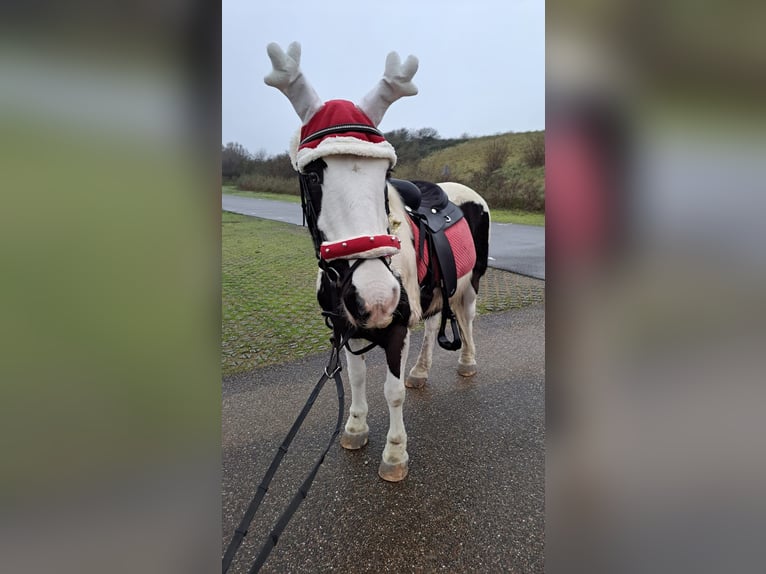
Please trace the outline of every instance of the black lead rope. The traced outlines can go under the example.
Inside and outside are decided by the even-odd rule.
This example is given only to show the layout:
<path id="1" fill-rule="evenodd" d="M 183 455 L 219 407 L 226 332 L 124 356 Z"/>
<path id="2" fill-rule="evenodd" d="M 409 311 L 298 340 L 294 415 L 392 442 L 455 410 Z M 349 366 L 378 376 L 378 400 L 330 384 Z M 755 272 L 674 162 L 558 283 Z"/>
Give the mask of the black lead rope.
<path id="1" fill-rule="evenodd" d="M 306 497 L 315 477 L 329 450 L 339 434 L 342 426 L 344 410 L 344 391 L 341 377 L 340 350 L 347 342 L 348 336 L 339 341 L 337 335 L 333 340 L 333 347 L 328 364 L 322 376 L 316 384 L 307 401 L 278 450 L 231 540 L 224 555 L 222 563 L 222 574 L 227 572 L 235 555 L 246 535 L 255 514 L 260 505 L 277 470 L 292 441 L 309 412 L 328 378 L 334 378 L 338 399 L 338 416 L 334 431 L 326 447 L 268 536 L 249 572 L 257 573 L 263 565 L 276 544 L 282 532 L 301 503 Z"/>

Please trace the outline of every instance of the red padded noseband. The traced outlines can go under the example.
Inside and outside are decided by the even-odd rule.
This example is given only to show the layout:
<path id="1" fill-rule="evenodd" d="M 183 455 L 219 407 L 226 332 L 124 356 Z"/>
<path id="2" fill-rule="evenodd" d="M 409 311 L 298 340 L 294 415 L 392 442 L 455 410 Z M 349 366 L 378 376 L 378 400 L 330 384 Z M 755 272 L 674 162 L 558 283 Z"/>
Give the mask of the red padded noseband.
<path id="1" fill-rule="evenodd" d="M 368 235 L 350 238 L 335 242 L 325 242 L 320 245 L 320 257 L 325 260 L 330 260 L 340 258 L 369 258 L 393 255 L 400 250 L 401 241 L 396 235 Z M 368 254 L 373 249 L 374 253 Z"/>

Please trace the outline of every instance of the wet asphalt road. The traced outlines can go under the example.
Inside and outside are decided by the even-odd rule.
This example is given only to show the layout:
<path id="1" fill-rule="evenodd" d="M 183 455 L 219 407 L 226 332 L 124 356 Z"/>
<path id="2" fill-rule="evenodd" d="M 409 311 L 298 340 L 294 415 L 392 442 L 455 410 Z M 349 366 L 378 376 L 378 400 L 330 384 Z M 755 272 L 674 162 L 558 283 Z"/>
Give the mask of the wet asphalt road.
<path id="1" fill-rule="evenodd" d="M 376 475 L 388 427 L 388 414 L 382 390 L 385 368 L 380 349 L 368 353 L 369 445 L 351 453 L 334 444 L 309 493 L 272 552 L 262 572 L 314 573 L 319 572 L 544 572 L 544 310 L 541 305 L 477 318 L 475 328 L 479 373 L 468 380 L 456 374 L 457 355 L 436 347 L 430 380 L 424 389 L 407 391 L 404 412 L 410 458 L 409 476 L 401 483 L 386 483 Z M 325 365 L 327 356 L 323 355 L 226 378 L 223 383 L 223 543 L 225 547 L 272 458 Z M 261 543 L 331 435 L 337 411 L 334 385 L 329 381 L 282 464 L 230 572 L 247 572 Z M 422 330 L 414 332 L 407 369 L 412 365 L 422 337 Z M 350 392 L 344 371 L 347 417 Z"/>
<path id="2" fill-rule="evenodd" d="M 257 198 L 244 197 L 227 194 L 222 194 L 222 208 L 227 211 L 274 220 L 281 221 L 297 225 L 302 225 L 302 216 L 300 204 L 286 201 L 269 200 Z"/>
<path id="3" fill-rule="evenodd" d="M 489 261 L 490 266 L 539 279 L 545 279 L 545 231 L 543 227 L 492 222 Z M 222 194 L 222 208 L 227 211 L 300 225 L 303 223 L 300 204 Z"/>

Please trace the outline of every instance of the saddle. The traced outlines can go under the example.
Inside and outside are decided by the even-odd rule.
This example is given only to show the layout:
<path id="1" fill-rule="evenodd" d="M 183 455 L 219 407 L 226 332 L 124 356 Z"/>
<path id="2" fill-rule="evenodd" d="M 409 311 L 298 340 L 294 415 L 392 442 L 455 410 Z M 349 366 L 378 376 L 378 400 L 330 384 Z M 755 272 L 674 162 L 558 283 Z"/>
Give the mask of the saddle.
<path id="1" fill-rule="evenodd" d="M 429 263 L 427 273 L 421 284 L 421 291 L 431 292 L 435 287 L 441 287 L 443 303 L 441 324 L 437 340 L 442 347 L 448 350 L 458 350 L 462 345 L 455 317 L 449 305 L 448 299 L 455 293 L 457 286 L 457 271 L 453 252 L 445 231 L 464 217 L 461 208 L 450 201 L 444 190 L 434 183 L 419 181 L 411 181 L 389 178 L 388 182 L 397 190 L 404 203 L 407 214 L 419 230 L 419 239 L 417 249 L 418 258 L 422 259 L 426 242 L 429 250 Z M 446 320 L 450 321 L 454 339 L 450 342 L 445 335 Z"/>

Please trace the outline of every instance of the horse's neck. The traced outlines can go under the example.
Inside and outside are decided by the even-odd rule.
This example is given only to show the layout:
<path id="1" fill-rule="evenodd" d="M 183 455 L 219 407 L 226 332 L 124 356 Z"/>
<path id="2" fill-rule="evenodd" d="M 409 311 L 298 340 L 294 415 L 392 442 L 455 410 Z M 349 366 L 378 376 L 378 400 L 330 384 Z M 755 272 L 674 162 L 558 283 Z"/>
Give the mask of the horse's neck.
<path id="1" fill-rule="evenodd" d="M 413 241 L 413 235 L 408 216 L 405 211 L 403 203 L 396 189 L 389 184 L 388 188 L 389 200 L 389 221 L 391 232 L 397 235 L 401 240 L 401 251 L 392 261 L 394 268 L 399 272 L 403 287 L 410 303 L 411 317 L 410 325 L 419 322 L 422 316 L 422 310 L 420 302 L 420 290 L 418 282 L 416 251 Z"/>

